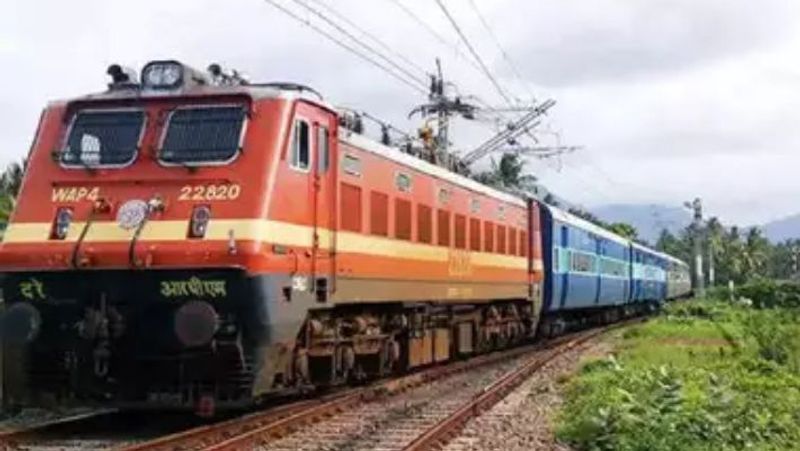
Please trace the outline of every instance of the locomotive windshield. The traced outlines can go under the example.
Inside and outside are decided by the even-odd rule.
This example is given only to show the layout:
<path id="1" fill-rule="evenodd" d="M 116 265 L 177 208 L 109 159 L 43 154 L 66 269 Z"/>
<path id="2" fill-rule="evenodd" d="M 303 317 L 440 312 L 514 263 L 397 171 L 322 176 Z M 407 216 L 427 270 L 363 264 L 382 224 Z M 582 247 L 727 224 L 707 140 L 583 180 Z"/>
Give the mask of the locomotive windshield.
<path id="1" fill-rule="evenodd" d="M 135 158 L 141 137 L 144 120 L 144 112 L 132 110 L 114 110 L 106 111 L 97 110 L 78 112 L 74 118 L 63 150 L 61 154 L 61 162 L 68 166 L 85 166 L 124 165 L 129 163 Z"/>
<path id="2" fill-rule="evenodd" d="M 165 135 L 160 149 L 160 158 L 164 163 L 180 164 L 225 162 L 233 158 L 240 149 L 245 110 L 237 106 L 232 107 L 198 107 L 178 109 L 171 113 Z"/>

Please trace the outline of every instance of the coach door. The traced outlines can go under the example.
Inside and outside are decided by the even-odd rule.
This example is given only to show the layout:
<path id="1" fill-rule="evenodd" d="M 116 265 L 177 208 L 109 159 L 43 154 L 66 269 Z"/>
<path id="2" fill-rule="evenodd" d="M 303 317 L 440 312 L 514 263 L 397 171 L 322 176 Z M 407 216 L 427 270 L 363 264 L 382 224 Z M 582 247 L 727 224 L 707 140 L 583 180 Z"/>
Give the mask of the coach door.
<path id="1" fill-rule="evenodd" d="M 335 260 L 336 236 L 336 213 L 337 208 L 336 195 L 336 156 L 337 141 L 335 137 L 337 123 L 334 116 L 327 112 L 320 112 L 313 122 L 314 146 L 315 152 L 313 170 L 311 171 L 313 192 L 313 223 L 314 227 L 312 271 L 314 278 L 316 297 L 319 302 L 326 302 L 331 293 L 335 291 L 335 279 L 336 275 Z"/>

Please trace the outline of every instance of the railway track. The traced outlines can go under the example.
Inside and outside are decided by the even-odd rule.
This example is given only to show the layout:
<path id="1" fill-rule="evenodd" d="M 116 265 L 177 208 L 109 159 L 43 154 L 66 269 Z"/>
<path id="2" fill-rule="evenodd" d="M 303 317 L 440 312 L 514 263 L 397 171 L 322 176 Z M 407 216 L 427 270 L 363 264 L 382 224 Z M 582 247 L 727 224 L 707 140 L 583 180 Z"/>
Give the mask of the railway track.
<path id="1" fill-rule="evenodd" d="M 13 449 L 23 445 L 25 443 L 34 440 L 38 437 L 41 437 L 61 431 L 65 432 L 71 429 L 79 427 L 92 422 L 98 421 L 99 419 L 117 414 L 116 410 L 105 410 L 101 411 L 93 411 L 64 417 L 46 421 L 36 424 L 24 426 L 2 431 L 0 431 L 0 450 Z"/>
<path id="2" fill-rule="evenodd" d="M 111 410 L 100 410 L 71 416 L 0 432 L 0 450 L 53 450 L 76 449 L 111 449 L 171 433 L 175 431 L 196 427 L 198 419 L 182 415 L 160 414 L 155 420 L 152 414 Z"/>
<path id="3" fill-rule="evenodd" d="M 109 426 L 120 413 L 115 410 L 100 410 L 68 416 L 31 425 L 8 430 L 0 432 L 0 450 L 13 449 L 27 449 L 35 443 L 37 448 L 51 449 L 58 449 L 65 448 L 73 443 L 69 443 L 83 431 L 96 430 L 100 427 L 107 430 Z M 91 442 L 104 441 L 98 437 L 86 437 L 84 443 L 88 444 Z"/>
<path id="4" fill-rule="evenodd" d="M 283 437 L 305 425 L 309 425 L 362 404 L 377 401 L 412 388 L 424 385 L 455 374 L 465 373 L 477 367 L 493 364 L 508 358 L 531 352 L 538 346 L 530 345 L 503 352 L 485 355 L 441 367 L 436 367 L 406 376 L 377 382 L 369 386 L 345 390 L 317 399 L 304 401 L 185 431 L 125 447 L 122 451 L 213 450 L 234 450 L 249 449 L 265 439 Z"/>
<path id="5" fill-rule="evenodd" d="M 276 450 L 329 450 L 334 449 L 417 450 L 437 448 L 469 420 L 501 399 L 511 390 L 552 359 L 622 323 L 569 335 L 543 344 L 531 345 L 486 355 L 442 367 L 436 367 L 414 374 L 332 394 L 324 398 L 300 402 L 193 429 L 126 447 L 125 451 L 205 450 L 210 451 L 251 449 Z"/>

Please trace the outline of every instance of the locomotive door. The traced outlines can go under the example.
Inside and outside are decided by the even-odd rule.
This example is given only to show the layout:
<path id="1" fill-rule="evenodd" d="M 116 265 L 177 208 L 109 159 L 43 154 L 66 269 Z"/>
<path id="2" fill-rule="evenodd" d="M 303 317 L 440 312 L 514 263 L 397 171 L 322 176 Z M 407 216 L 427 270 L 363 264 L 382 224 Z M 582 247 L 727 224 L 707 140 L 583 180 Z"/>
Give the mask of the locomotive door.
<path id="1" fill-rule="evenodd" d="M 327 112 L 322 112 L 314 118 L 313 126 L 315 155 L 312 176 L 313 227 L 314 231 L 313 241 L 312 272 L 316 297 L 317 301 L 324 303 L 335 289 L 336 268 L 335 263 L 337 199 L 336 192 L 337 158 L 335 157 L 336 141 L 335 136 L 337 123 L 334 116 Z"/>

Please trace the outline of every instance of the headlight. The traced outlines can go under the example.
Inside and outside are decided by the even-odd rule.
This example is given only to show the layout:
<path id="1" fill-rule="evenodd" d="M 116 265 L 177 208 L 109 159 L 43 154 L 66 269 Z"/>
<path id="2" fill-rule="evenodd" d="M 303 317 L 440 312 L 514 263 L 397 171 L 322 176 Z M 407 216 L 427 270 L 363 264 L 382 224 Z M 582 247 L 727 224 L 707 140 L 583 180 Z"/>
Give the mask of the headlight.
<path id="1" fill-rule="evenodd" d="M 51 234 L 51 239 L 63 240 L 67 237 L 73 216 L 72 208 L 68 207 L 59 207 L 56 213 Z"/>
<path id="2" fill-rule="evenodd" d="M 6 342 L 14 344 L 24 344 L 29 343 L 34 340 L 38 336 L 41 326 L 41 318 L 37 309 L 28 303 L 21 302 L 11 305 L 5 312 L 0 323 L 2 331 L 2 337 Z"/>
<path id="3" fill-rule="evenodd" d="M 174 322 L 174 332 L 176 337 L 181 344 L 186 347 L 196 347 L 208 344 L 212 339 L 217 331 L 219 324 L 218 316 L 214 308 L 209 303 L 202 301 L 189 301 L 181 306 L 175 313 Z"/>
<path id="4" fill-rule="evenodd" d="M 195 206 L 193 210 L 190 222 L 189 235 L 190 238 L 202 238 L 205 236 L 211 215 L 210 207 L 205 205 L 201 205 L 199 206 Z"/>
<path id="5" fill-rule="evenodd" d="M 147 88 L 158 89 L 174 89 L 179 87 L 183 84 L 184 68 L 182 64 L 176 61 L 156 61 L 147 64 L 144 68 L 142 74 L 142 85 Z"/>

